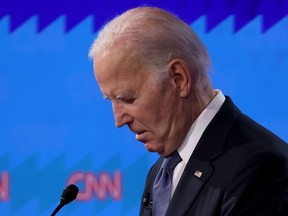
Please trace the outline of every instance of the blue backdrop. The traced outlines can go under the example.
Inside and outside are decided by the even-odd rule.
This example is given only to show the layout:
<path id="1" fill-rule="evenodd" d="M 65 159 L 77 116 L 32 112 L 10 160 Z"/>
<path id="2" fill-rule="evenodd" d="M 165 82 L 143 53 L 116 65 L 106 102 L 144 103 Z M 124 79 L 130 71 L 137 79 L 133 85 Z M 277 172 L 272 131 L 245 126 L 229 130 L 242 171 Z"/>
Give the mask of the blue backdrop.
<path id="1" fill-rule="evenodd" d="M 58 201 L 64 187 L 70 183 L 78 184 L 80 191 L 77 200 L 62 210 L 58 215 L 114 215 L 133 216 L 138 214 L 141 193 L 148 169 L 158 156 L 146 151 L 142 144 L 136 141 L 133 134 L 126 128 L 116 129 L 110 103 L 103 99 L 93 75 L 92 61 L 88 57 L 88 50 L 102 24 L 109 19 L 129 8 L 145 4 L 162 7 L 176 14 L 190 24 L 203 40 L 209 50 L 213 64 L 211 76 L 214 86 L 230 96 L 242 111 L 280 136 L 283 140 L 288 141 L 288 87 L 287 83 L 288 79 L 288 1 L 225 0 L 157 1 L 94 1 L 90 0 L 72 1 L 0 0 L 0 215 L 14 216 L 31 215 L 50 215 Z"/>

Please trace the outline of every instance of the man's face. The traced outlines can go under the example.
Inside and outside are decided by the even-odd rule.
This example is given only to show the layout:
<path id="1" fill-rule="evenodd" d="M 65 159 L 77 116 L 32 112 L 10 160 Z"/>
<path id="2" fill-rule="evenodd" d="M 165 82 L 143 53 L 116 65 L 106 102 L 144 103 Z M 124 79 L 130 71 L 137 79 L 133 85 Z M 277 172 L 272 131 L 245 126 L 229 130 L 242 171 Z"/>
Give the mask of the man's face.
<path id="1" fill-rule="evenodd" d="M 179 131 L 181 131 L 181 122 L 177 116 L 180 104 L 177 89 L 173 83 L 173 80 L 169 78 L 164 81 L 156 83 L 150 80 L 152 75 L 139 60 L 133 52 L 125 52 L 115 53 L 113 52 L 102 58 L 94 60 L 94 74 L 101 90 L 105 98 L 111 100 L 112 104 L 116 127 L 120 127 L 127 124 L 131 131 L 134 132 L 137 140 L 144 143 L 145 147 L 150 151 L 157 152 L 161 155 L 166 155 L 177 148 L 179 144 Z"/>

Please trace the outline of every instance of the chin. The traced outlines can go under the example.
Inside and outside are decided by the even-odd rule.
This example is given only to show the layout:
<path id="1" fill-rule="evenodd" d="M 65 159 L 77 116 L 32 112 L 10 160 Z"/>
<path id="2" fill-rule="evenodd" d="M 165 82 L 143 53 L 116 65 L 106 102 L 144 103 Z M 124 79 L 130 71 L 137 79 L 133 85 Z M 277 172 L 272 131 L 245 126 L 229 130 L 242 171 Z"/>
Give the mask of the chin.
<path id="1" fill-rule="evenodd" d="M 150 143 L 146 142 L 147 143 L 144 143 L 145 148 L 150 152 L 156 152 L 155 145 L 154 145 Z"/>
<path id="2" fill-rule="evenodd" d="M 162 151 L 163 153 L 163 149 L 161 152 L 161 150 L 158 145 L 158 149 L 157 146 L 155 143 L 150 143 L 146 142 L 148 143 L 144 143 L 145 148 L 150 152 L 157 152 L 160 156 Z"/>
<path id="3" fill-rule="evenodd" d="M 155 152 L 154 148 L 149 144 L 144 144 L 145 148 L 150 152 Z"/>

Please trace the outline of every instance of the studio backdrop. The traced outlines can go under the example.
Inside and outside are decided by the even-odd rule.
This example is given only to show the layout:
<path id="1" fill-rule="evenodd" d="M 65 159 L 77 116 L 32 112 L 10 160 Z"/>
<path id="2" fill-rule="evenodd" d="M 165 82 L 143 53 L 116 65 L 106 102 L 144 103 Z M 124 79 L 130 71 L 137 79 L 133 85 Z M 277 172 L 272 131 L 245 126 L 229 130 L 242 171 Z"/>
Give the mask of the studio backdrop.
<path id="1" fill-rule="evenodd" d="M 117 129 L 114 124 L 114 120 L 110 102 L 103 99 L 94 77 L 92 62 L 88 57 L 89 48 L 102 25 L 115 16 L 130 8 L 143 5 L 157 6 L 172 12 L 185 21 L 194 29 L 208 48 L 213 65 L 210 75 L 215 88 L 230 96 L 242 111 L 278 135 L 287 142 L 288 138 L 288 20 L 288 1 L 282 0 L 185 0 L 118 1 L 106 0 L 99 1 L 81 0 L 0 0 L 0 215 L 9 216 L 43 216 L 50 215 L 58 203 L 63 189 L 72 182 L 80 188 L 77 199 L 60 211 L 58 215 L 138 216 L 141 193 L 147 172 L 159 155 L 147 152 L 143 144 L 136 141 L 134 136 L 127 127 Z"/>

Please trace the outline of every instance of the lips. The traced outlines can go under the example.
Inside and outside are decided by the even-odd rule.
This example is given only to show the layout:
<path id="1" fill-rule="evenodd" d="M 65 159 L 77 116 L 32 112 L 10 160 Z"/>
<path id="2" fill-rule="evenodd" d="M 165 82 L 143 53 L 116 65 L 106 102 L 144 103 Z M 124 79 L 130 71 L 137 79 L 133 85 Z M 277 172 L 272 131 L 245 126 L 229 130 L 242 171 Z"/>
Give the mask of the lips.
<path id="1" fill-rule="evenodd" d="M 136 140 L 141 141 L 143 141 L 144 137 L 144 135 L 145 131 L 140 131 L 135 133 L 136 135 L 135 136 Z"/>
<path id="2" fill-rule="evenodd" d="M 136 140 L 143 142 L 144 142 L 144 136 L 147 131 L 139 129 L 138 127 L 138 129 L 133 127 L 132 125 L 128 125 L 130 130 L 131 130 L 131 133 L 132 131 L 135 135 Z"/>
<path id="3" fill-rule="evenodd" d="M 130 131 L 136 134 L 136 135 L 146 132 L 144 130 L 133 128 L 130 126 L 129 127 Z"/>

